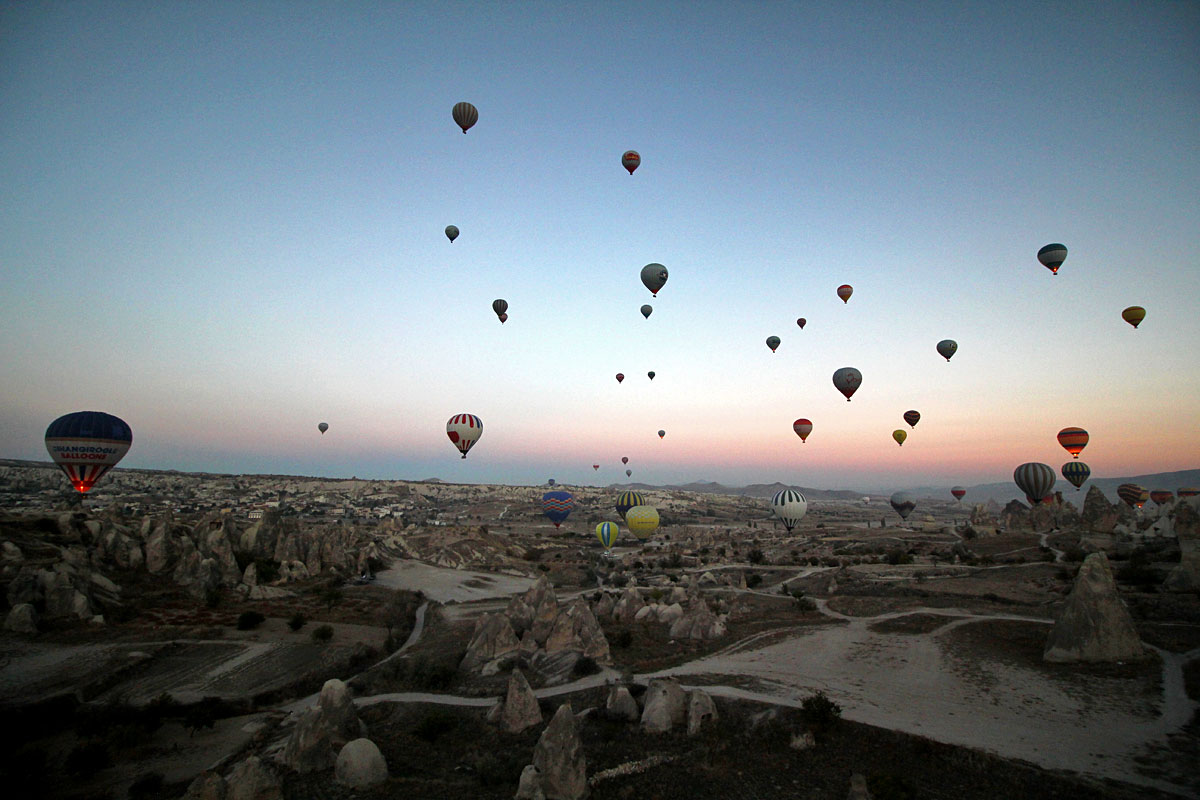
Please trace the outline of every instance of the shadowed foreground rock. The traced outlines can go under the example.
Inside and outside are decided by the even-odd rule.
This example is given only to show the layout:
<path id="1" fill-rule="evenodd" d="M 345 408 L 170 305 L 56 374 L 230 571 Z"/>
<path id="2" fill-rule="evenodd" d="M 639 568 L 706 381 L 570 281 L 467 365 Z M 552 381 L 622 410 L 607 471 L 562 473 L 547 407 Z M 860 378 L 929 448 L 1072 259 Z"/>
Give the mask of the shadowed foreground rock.
<path id="1" fill-rule="evenodd" d="M 589 790 L 586 774 L 586 761 L 578 734 L 573 710 L 569 703 L 563 703 L 539 739 L 534 751 L 533 765 L 538 770 L 540 788 L 547 800 L 577 800 L 588 796 Z"/>
<path id="2" fill-rule="evenodd" d="M 335 779 L 340 783 L 356 789 L 366 789 L 380 784 L 388 779 L 388 771 L 385 759 L 377 746 L 367 738 L 360 738 L 348 742 L 341 750 L 337 757 L 335 768 Z"/>
<path id="3" fill-rule="evenodd" d="M 518 733 L 528 728 L 541 723 L 543 719 L 538 701 L 532 690 L 528 681 L 520 669 L 514 669 L 510 678 L 505 699 L 498 706 L 497 721 L 504 730 L 510 733 Z"/>
<path id="4" fill-rule="evenodd" d="M 1173 510 L 1173 526 L 1178 539 L 1180 550 L 1180 562 L 1169 575 L 1166 581 L 1167 589 L 1174 591 L 1200 591 L 1200 497 L 1180 498 Z"/>
<path id="5" fill-rule="evenodd" d="M 1120 598 L 1106 556 L 1101 552 L 1089 555 L 1082 564 L 1072 589 L 1049 635 L 1043 656 L 1046 661 L 1062 663 L 1079 662 L 1111 662 L 1144 658 L 1144 649 L 1129 612 Z"/>
<path id="6" fill-rule="evenodd" d="M 349 691 L 342 681 L 333 678 L 324 684 L 316 707 L 305 712 L 299 720 L 280 757 L 283 764 L 301 773 L 323 770 L 335 766 L 339 752 L 346 743 L 366 735 L 366 727 L 359 719 Z"/>
<path id="7" fill-rule="evenodd" d="M 684 724 L 687 718 L 687 695 L 678 682 L 672 678 L 650 680 L 644 701 L 644 707 L 641 718 L 641 728 L 648 733 L 664 733 L 670 731 L 674 726 Z"/>

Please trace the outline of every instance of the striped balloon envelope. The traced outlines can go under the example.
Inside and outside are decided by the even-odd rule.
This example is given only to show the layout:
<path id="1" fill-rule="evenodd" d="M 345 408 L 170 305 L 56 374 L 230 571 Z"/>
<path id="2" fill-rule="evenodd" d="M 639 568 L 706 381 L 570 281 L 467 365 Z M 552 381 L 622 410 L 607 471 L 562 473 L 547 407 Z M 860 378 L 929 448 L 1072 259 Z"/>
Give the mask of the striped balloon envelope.
<path id="1" fill-rule="evenodd" d="M 73 487 L 80 493 L 87 493 L 100 478 L 121 460 L 132 445 L 132 432 L 130 426 L 118 417 L 103 412 L 83 411 L 60 416 L 49 425 L 45 434 L 45 445 L 52 459 L 68 477 Z"/>
<path id="2" fill-rule="evenodd" d="M 1120 485 L 1117 489 L 1117 496 L 1133 508 L 1141 509 L 1144 504 L 1150 497 L 1149 490 L 1137 484 L 1129 483 Z"/>
<path id="3" fill-rule="evenodd" d="M 1146 312 L 1144 308 L 1139 306 L 1130 306 L 1122 311 L 1122 318 L 1136 329 L 1146 316 Z"/>
<path id="4" fill-rule="evenodd" d="M 624 520 L 628 511 L 632 507 L 646 504 L 646 499 L 642 494 L 632 491 L 626 491 L 621 493 L 618 497 L 615 508 Z"/>
<path id="5" fill-rule="evenodd" d="M 901 491 L 893 494 L 889 500 L 890 504 L 895 511 L 901 516 L 902 520 L 907 520 L 907 518 L 915 508 L 916 502 L 915 498 L 911 493 Z"/>
<path id="6" fill-rule="evenodd" d="M 457 102 L 452 109 L 452 116 L 456 124 L 461 128 L 463 133 L 466 134 L 468 129 L 475 125 L 478 120 L 478 112 L 475 106 L 468 102 Z"/>
<path id="7" fill-rule="evenodd" d="M 1067 250 L 1066 246 L 1060 243 L 1052 243 L 1046 245 L 1039 249 L 1037 256 L 1040 263 L 1049 269 L 1056 275 L 1059 268 L 1067 256 Z"/>
<path id="8" fill-rule="evenodd" d="M 961 486 L 955 486 L 950 490 L 953 497 L 955 497 L 957 501 L 961 503 L 962 498 L 966 495 L 966 489 Z"/>
<path id="9" fill-rule="evenodd" d="M 1052 468 L 1048 465 L 1036 462 L 1028 462 L 1017 467 L 1014 471 L 1014 482 L 1025 494 L 1031 506 L 1040 503 L 1048 496 L 1056 481 L 1056 477 Z"/>
<path id="10" fill-rule="evenodd" d="M 848 284 L 843 284 L 838 287 L 836 291 L 838 297 L 843 300 L 844 303 L 847 303 L 853 293 L 853 287 Z"/>
<path id="11" fill-rule="evenodd" d="M 915 410 L 908 410 L 902 415 L 905 422 L 911 426 L 909 427 L 915 428 L 915 426 L 919 421 L 921 417 L 920 413 Z"/>
<path id="12" fill-rule="evenodd" d="M 450 440 L 462 454 L 463 459 L 467 458 L 467 453 L 481 436 L 482 432 L 482 423 L 479 417 L 470 414 L 460 413 L 451 417 L 447 423 L 446 430 Z"/>
<path id="13" fill-rule="evenodd" d="M 627 169 L 628 172 L 631 176 L 640 164 L 640 155 L 637 151 L 629 150 L 623 153 L 621 161 L 623 167 Z"/>
<path id="14" fill-rule="evenodd" d="M 631 508 L 626 512 L 625 519 L 628 527 L 636 538 L 643 541 L 649 538 L 658 527 L 660 522 L 659 514 L 654 507 L 647 505 L 638 505 Z"/>
<path id="15" fill-rule="evenodd" d="M 571 493 L 563 491 L 552 491 L 545 493 L 542 497 L 542 506 L 544 515 L 553 522 L 556 529 L 564 522 L 574 507 L 574 499 Z"/>
<path id="16" fill-rule="evenodd" d="M 803 444 L 807 438 L 813 428 L 812 422 L 806 418 L 799 418 L 794 421 L 793 426 L 793 430 L 801 439 Z"/>
<path id="17" fill-rule="evenodd" d="M 1185 498 L 1200 495 L 1200 488 L 1188 487 L 1182 487 L 1177 489 L 1176 495 L 1180 498 Z"/>
<path id="18" fill-rule="evenodd" d="M 1149 495 L 1150 499 L 1158 506 L 1162 506 L 1168 503 L 1174 498 L 1174 494 L 1168 490 L 1152 490 Z"/>
<path id="19" fill-rule="evenodd" d="M 605 549 L 609 550 L 617 540 L 619 536 L 619 526 L 615 523 L 606 521 L 598 524 L 595 530 L 597 538 Z"/>
<path id="20" fill-rule="evenodd" d="M 772 514 L 783 523 L 788 532 L 792 531 L 805 515 L 807 511 L 807 501 L 803 494 L 797 489 L 790 488 L 776 492 L 771 501 Z"/>
<path id="21" fill-rule="evenodd" d="M 1087 431 L 1078 427 L 1066 427 L 1059 431 L 1057 435 L 1057 439 L 1060 445 L 1070 453 L 1073 457 L 1078 458 L 1079 453 L 1085 448 L 1089 440 L 1089 435 Z"/>
<path id="22" fill-rule="evenodd" d="M 1079 461 L 1071 461 L 1062 465 L 1061 472 L 1064 478 L 1069 482 L 1076 487 L 1077 492 L 1081 486 L 1090 476 L 1091 472 L 1090 468 L 1086 463 Z"/>

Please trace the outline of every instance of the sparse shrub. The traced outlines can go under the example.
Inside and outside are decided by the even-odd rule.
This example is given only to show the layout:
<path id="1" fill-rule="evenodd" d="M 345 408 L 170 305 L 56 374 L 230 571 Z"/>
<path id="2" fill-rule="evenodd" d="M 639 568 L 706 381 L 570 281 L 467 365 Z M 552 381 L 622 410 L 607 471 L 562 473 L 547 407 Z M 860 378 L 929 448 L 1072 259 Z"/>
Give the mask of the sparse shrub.
<path id="1" fill-rule="evenodd" d="M 677 569 L 682 567 L 682 554 L 675 552 L 668 557 L 668 567 Z"/>
<path id="2" fill-rule="evenodd" d="M 909 564 L 913 562 L 912 556 L 901 548 L 894 548 L 886 553 L 885 558 L 886 562 L 891 565 Z"/>
<path id="3" fill-rule="evenodd" d="M 753 589 L 761 585 L 763 580 L 762 576 L 757 573 L 752 573 L 746 577 L 746 582 L 747 588 Z"/>
<path id="4" fill-rule="evenodd" d="M 292 615 L 287 624 L 289 628 L 292 632 L 297 632 L 306 625 L 307 621 L 308 621 L 304 614 L 297 612 Z"/>
<path id="5" fill-rule="evenodd" d="M 538 570 L 544 572 L 550 572 L 550 566 L 544 563 L 540 563 L 536 566 Z"/>
<path id="6" fill-rule="evenodd" d="M 327 610 L 331 610 L 334 606 L 341 602 L 344 596 L 340 587 L 335 584 L 330 584 L 321 590 L 319 596 L 321 602 L 326 606 Z"/>
<path id="7" fill-rule="evenodd" d="M 610 584 L 617 588 L 623 588 L 629 583 L 629 578 L 625 573 L 620 573 L 612 576 L 609 580 Z"/>
<path id="8" fill-rule="evenodd" d="M 522 764 L 514 762 L 515 754 L 505 753 L 487 752 L 476 758 L 473 765 L 475 775 L 480 784 L 485 787 L 495 787 L 507 784 L 515 784 L 519 781 Z"/>
<path id="9" fill-rule="evenodd" d="M 142 775 L 131 784 L 128 789 L 128 797 L 132 800 L 139 800 L 156 796 L 161 792 L 164 781 L 163 773 L 150 772 Z"/>
<path id="10" fill-rule="evenodd" d="M 429 712 L 417 722 L 413 729 L 413 733 L 417 738 L 431 743 L 458 726 L 459 722 L 455 715 L 445 710 L 436 709 Z"/>
<path id="11" fill-rule="evenodd" d="M 978 534 L 976 530 L 968 524 L 962 531 L 962 538 L 965 540 L 973 540 L 977 538 Z"/>
<path id="12" fill-rule="evenodd" d="M 808 564 L 811 566 L 819 566 L 821 562 L 820 563 L 820 558 L 815 555 L 808 558 Z"/>
<path id="13" fill-rule="evenodd" d="M 649 594 L 650 598 L 656 602 L 662 599 L 663 595 L 663 591 L 659 588 L 656 587 L 651 590 Z"/>
<path id="14" fill-rule="evenodd" d="M 257 580 L 261 583 L 270 583 L 278 579 L 279 575 L 279 563 L 273 560 L 264 558 L 259 558 L 254 560 L 256 570 Z"/>
<path id="15" fill-rule="evenodd" d="M 824 522 L 820 523 L 817 523 L 815 527 L 818 529 L 823 529 L 826 527 Z"/>
<path id="16" fill-rule="evenodd" d="M 1074 562 L 1081 562 L 1086 558 L 1087 552 L 1078 544 L 1071 544 L 1065 548 L 1063 556 L 1063 561 Z"/>
<path id="17" fill-rule="evenodd" d="M 810 598 L 801 596 L 796 598 L 798 607 L 803 611 L 815 611 L 817 608 L 815 601 Z"/>
<path id="18" fill-rule="evenodd" d="M 612 640 L 613 645 L 618 648 L 623 649 L 630 647 L 632 643 L 633 636 L 631 631 L 627 629 L 623 629 L 615 634 Z"/>
<path id="19" fill-rule="evenodd" d="M 265 616 L 257 611 L 251 610 L 246 611 L 239 615 L 236 625 L 238 630 L 252 630 L 256 628 L 265 621 Z"/>
<path id="20" fill-rule="evenodd" d="M 68 755 L 64 765 L 67 772 L 73 775 L 84 778 L 90 777 L 113 763 L 107 748 L 103 743 L 97 740 L 87 740 L 74 747 Z"/>
<path id="21" fill-rule="evenodd" d="M 824 692 L 819 692 L 806 698 L 802 701 L 801 708 L 806 720 L 815 728 L 819 730 L 827 729 L 840 719 L 841 709 L 837 703 L 829 699 Z"/>
<path id="22" fill-rule="evenodd" d="M 326 624 L 317 627 L 312 631 L 311 636 L 312 640 L 317 643 L 327 643 L 334 637 L 334 631 L 331 625 Z"/>
<path id="23" fill-rule="evenodd" d="M 572 669 L 572 675 L 575 677 L 583 677 L 595 674 L 599 672 L 600 668 L 593 658 L 585 655 L 580 657 L 575 663 Z"/>
<path id="24" fill-rule="evenodd" d="M 876 774 L 868 775 L 867 782 L 868 788 L 874 800 L 916 800 L 919 796 L 915 787 L 905 778 L 897 775 L 889 774 Z"/>
<path id="25" fill-rule="evenodd" d="M 222 598 L 220 590 L 214 587 L 208 587 L 205 591 L 204 598 L 205 606 L 210 609 L 215 609 L 221 604 Z"/>
<path id="26" fill-rule="evenodd" d="M 756 565 L 761 564 L 766 560 L 763 551 L 759 548 L 755 547 L 748 552 L 747 559 L 750 563 Z"/>

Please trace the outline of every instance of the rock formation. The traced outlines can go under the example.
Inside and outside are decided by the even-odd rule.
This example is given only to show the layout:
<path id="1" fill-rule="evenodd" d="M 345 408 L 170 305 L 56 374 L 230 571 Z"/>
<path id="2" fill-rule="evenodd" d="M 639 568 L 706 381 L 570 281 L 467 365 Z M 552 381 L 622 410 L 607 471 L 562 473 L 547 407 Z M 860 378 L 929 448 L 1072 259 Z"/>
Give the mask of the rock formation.
<path id="1" fill-rule="evenodd" d="M 1166 589 L 1173 591 L 1200 591 L 1200 497 L 1194 497 L 1182 498 L 1174 505 L 1172 518 L 1174 531 L 1178 539 L 1180 551 L 1180 563 L 1172 569 L 1165 582 Z"/>
<path id="2" fill-rule="evenodd" d="M 725 623 L 710 610 L 702 598 L 697 596 L 692 598 L 685 613 L 671 624 L 669 635 L 673 638 L 681 638 L 703 640 L 714 639 L 724 635 L 726 631 Z"/>
<path id="3" fill-rule="evenodd" d="M 609 645 L 600 626 L 586 601 L 578 599 L 564 611 L 558 614 L 545 641 L 545 649 L 548 654 L 565 651 L 577 652 L 599 663 L 609 663 L 610 659 Z"/>
<path id="4" fill-rule="evenodd" d="M 1130 615 L 1119 595 L 1106 557 L 1102 552 L 1089 555 L 1081 566 L 1073 587 L 1048 637 L 1043 656 L 1048 662 L 1109 662 L 1138 659 L 1144 656 L 1143 647 Z"/>
<path id="5" fill-rule="evenodd" d="M 505 698 L 501 703 L 497 721 L 504 730 L 510 733 L 518 733 L 543 721 L 541 710 L 537 699 L 527 680 L 520 669 L 514 669 L 511 674 Z"/>
<path id="6" fill-rule="evenodd" d="M 38 633 L 37 622 L 37 613 L 33 605 L 29 603 L 22 603 L 12 608 L 5 619 L 4 630 L 23 634 L 34 634 Z"/>
<path id="7" fill-rule="evenodd" d="M 849 790 L 847 796 L 847 800 L 872 800 L 872 795 L 868 789 L 866 777 L 860 773 L 851 774 Z"/>
<path id="8" fill-rule="evenodd" d="M 578 800 L 587 796 L 589 792 L 586 773 L 586 761 L 576 727 L 575 717 L 570 703 L 564 703 L 559 708 L 539 739 L 534 749 L 533 766 L 537 768 L 540 787 L 547 800 Z"/>
<path id="9" fill-rule="evenodd" d="M 520 644 L 507 616 L 502 613 L 483 614 L 476 622 L 474 632 L 460 666 L 463 670 L 474 671 L 481 670 L 489 664 L 495 664 L 500 660 L 516 652 Z"/>
<path id="10" fill-rule="evenodd" d="M 687 718 L 687 695 L 674 678 L 651 679 L 644 700 L 644 706 L 641 718 L 641 726 L 644 731 L 650 733 L 664 733 L 671 730 L 674 726 L 685 723 Z"/>
<path id="11" fill-rule="evenodd" d="M 715 720 L 718 715 L 715 704 L 711 696 L 702 690 L 696 689 L 688 693 L 687 720 L 687 732 L 689 736 L 694 736 L 699 734 L 703 726 Z"/>
<path id="12" fill-rule="evenodd" d="M 1119 519 L 1118 508 L 1108 500 L 1101 489 L 1095 485 L 1091 485 L 1085 497 L 1081 519 L 1081 525 L 1088 531 L 1100 533 L 1112 533 Z"/>
<path id="13" fill-rule="evenodd" d="M 615 686 L 610 689 L 606 702 L 606 714 L 611 719 L 632 722 L 639 721 L 641 713 L 636 700 L 625 686 Z"/>
<path id="14" fill-rule="evenodd" d="M 256 756 L 250 756 L 232 769 L 225 781 L 226 788 L 225 800 L 283 800 L 282 786 L 278 777 Z"/>
<path id="15" fill-rule="evenodd" d="M 388 771 L 385 759 L 377 746 L 367 738 L 358 738 L 346 743 L 337 756 L 335 767 L 335 778 L 337 782 L 358 789 L 366 789 L 379 785 L 388 779 Z"/>
<path id="16" fill-rule="evenodd" d="M 538 770 L 534 765 L 530 764 L 525 766 L 520 776 L 517 792 L 514 796 L 514 800 L 546 800 L 546 796 L 541 788 L 541 778 Z"/>
<path id="17" fill-rule="evenodd" d="M 194 778 L 183 796 L 183 800 L 226 800 L 226 784 L 224 779 L 219 773 L 206 769 Z"/>
<path id="18" fill-rule="evenodd" d="M 320 693 L 316 707 L 304 712 L 287 742 L 280 757 L 281 763 L 301 773 L 327 769 L 336 765 L 338 754 L 345 743 L 366 736 L 366 727 L 359 719 L 348 689 L 341 680 L 331 679 L 325 683 Z"/>

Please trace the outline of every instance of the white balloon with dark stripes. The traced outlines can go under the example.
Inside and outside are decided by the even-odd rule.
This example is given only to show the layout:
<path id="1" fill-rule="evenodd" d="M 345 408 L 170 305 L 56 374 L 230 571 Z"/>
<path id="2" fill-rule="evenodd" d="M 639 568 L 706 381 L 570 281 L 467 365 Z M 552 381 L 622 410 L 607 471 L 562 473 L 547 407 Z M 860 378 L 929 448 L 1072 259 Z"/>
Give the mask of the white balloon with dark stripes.
<path id="1" fill-rule="evenodd" d="M 1020 465 L 1014 470 L 1013 477 L 1016 484 L 1026 495 L 1027 499 L 1031 505 L 1036 505 L 1048 496 L 1056 481 L 1055 471 L 1047 464 L 1035 462 L 1029 462 Z"/>
<path id="2" fill-rule="evenodd" d="M 785 489 L 776 493 L 771 502 L 772 511 L 775 517 L 781 521 L 789 532 L 800 522 L 807 512 L 807 501 L 801 492 L 795 489 Z"/>

